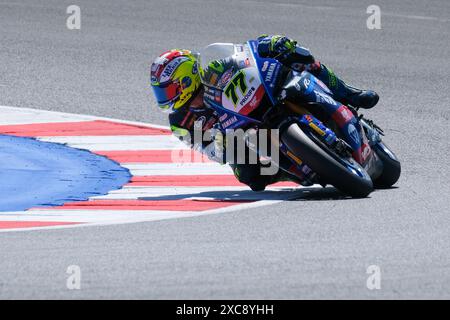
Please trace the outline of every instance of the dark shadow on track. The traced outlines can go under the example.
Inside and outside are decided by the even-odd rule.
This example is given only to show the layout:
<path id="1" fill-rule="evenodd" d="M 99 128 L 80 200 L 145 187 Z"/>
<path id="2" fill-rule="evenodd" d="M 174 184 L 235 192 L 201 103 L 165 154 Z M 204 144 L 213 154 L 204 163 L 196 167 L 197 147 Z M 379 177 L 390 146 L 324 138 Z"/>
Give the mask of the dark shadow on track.
<path id="1" fill-rule="evenodd" d="M 335 188 L 330 186 L 331 187 L 319 188 L 321 187 L 315 188 L 309 188 L 305 189 L 301 196 L 288 201 L 318 201 L 341 200 L 349 200 L 356 199 L 344 194 Z"/>
<path id="2" fill-rule="evenodd" d="M 392 190 L 399 189 L 399 187 L 395 186 L 392 186 L 388 187 L 376 187 L 375 191 L 376 190 Z"/>
<path id="3" fill-rule="evenodd" d="M 240 201 L 278 200 L 291 201 L 318 201 L 341 200 L 348 200 L 355 199 L 340 192 L 333 187 L 327 187 L 323 188 L 319 187 L 307 187 L 301 189 L 293 190 L 289 188 L 278 189 L 277 191 L 267 190 L 269 191 L 256 192 L 249 190 L 241 190 L 233 191 L 229 190 L 219 191 L 210 191 L 187 194 L 169 195 L 150 197 L 140 197 L 139 200 L 179 200 L 189 198 L 207 198 L 216 200 L 231 201 L 229 200 Z"/>

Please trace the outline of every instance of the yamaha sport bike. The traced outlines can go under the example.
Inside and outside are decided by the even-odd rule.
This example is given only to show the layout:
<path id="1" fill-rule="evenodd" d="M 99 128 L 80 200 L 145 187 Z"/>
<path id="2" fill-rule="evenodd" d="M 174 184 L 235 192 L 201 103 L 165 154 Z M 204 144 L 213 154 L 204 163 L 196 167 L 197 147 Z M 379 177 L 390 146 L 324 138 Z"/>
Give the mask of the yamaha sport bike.
<path id="1" fill-rule="evenodd" d="M 401 168 L 399 160 L 382 140 L 383 131 L 371 121 L 358 114 L 358 109 L 349 105 L 345 106 L 334 99 L 331 90 L 321 81 L 307 71 L 299 72 L 285 66 L 275 59 L 262 57 L 258 54 L 257 41 L 251 40 L 244 44 L 216 43 L 208 46 L 198 53 L 202 80 L 205 90 L 204 97 L 206 104 L 215 109 L 219 117 L 219 130 L 224 133 L 231 129 L 255 130 L 266 129 L 278 129 L 279 137 L 277 146 L 282 155 L 291 161 L 290 167 L 280 166 L 292 179 L 303 185 L 319 184 L 323 186 L 330 184 L 347 195 L 354 197 L 367 197 L 375 188 L 387 188 L 396 183 L 400 176 Z M 219 69 L 219 76 L 210 76 Z M 224 64 L 231 67 L 223 68 Z"/>

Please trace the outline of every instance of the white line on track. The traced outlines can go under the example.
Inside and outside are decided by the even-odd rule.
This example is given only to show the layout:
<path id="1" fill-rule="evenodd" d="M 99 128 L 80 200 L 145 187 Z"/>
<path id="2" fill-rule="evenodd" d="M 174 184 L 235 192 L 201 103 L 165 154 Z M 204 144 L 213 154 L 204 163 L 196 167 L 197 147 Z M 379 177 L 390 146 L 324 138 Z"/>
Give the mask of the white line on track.
<path id="1" fill-rule="evenodd" d="M 216 163 L 195 163 L 185 162 L 183 163 L 163 163 L 133 164 L 121 163 L 121 166 L 129 169 L 133 176 L 143 176 L 174 175 L 231 175 L 234 173 L 228 165 L 219 165 Z M 214 181 L 210 182 L 214 184 Z"/>
<path id="2" fill-rule="evenodd" d="M 112 151 L 135 150 L 162 150 L 160 149 L 170 150 L 189 149 L 189 147 L 182 143 L 176 137 L 168 135 L 153 136 L 131 135 L 126 136 L 67 136 L 45 137 L 38 137 L 39 140 L 49 142 L 58 143 L 62 143 L 75 148 L 86 149 L 92 151 Z"/>

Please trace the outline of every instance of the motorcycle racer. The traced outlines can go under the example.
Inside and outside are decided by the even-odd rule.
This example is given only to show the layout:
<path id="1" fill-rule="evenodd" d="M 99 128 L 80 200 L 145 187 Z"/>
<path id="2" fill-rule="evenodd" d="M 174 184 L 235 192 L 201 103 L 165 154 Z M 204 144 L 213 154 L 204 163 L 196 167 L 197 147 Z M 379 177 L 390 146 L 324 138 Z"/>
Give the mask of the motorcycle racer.
<path id="1" fill-rule="evenodd" d="M 151 67 L 151 85 L 159 107 L 170 112 L 169 117 L 170 126 L 174 134 L 192 147 L 205 153 L 212 159 L 219 162 L 224 163 L 223 154 L 218 154 L 215 142 L 195 144 L 191 139 L 194 135 L 194 125 L 200 125 L 202 132 L 212 129 L 218 121 L 218 116 L 215 111 L 206 104 L 203 97 L 209 93 L 201 83 L 198 64 L 196 56 L 188 50 L 173 49 L 164 53 L 155 60 Z M 308 49 L 298 46 L 296 42 L 286 37 L 277 35 L 273 36 L 263 35 L 258 38 L 258 53 L 263 57 L 275 58 L 284 65 L 296 71 L 309 71 L 331 89 L 334 99 L 344 104 L 359 108 L 372 108 L 378 101 L 378 96 L 374 91 L 358 89 L 348 85 L 336 76 L 332 70 L 314 58 Z M 281 170 L 274 176 L 260 175 L 261 162 L 256 164 L 230 164 L 237 179 L 241 182 L 246 184 L 254 191 L 264 190 L 266 186 L 277 181 L 290 179 L 289 174 Z M 210 69 L 214 71 L 209 74 L 209 82 L 220 81 L 230 66 L 224 61 L 215 61 L 210 64 Z M 280 161 L 280 166 L 288 166 L 292 165 L 289 159 L 282 159 Z M 335 114 L 341 116 L 336 107 Z"/>

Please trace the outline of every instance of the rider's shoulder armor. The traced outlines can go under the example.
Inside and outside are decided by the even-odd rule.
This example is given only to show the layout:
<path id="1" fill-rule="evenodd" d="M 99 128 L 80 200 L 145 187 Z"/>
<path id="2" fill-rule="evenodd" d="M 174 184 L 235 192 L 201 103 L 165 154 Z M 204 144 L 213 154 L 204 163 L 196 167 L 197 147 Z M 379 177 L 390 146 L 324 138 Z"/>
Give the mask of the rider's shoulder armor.
<path id="1" fill-rule="evenodd" d="M 189 106 L 185 106 L 170 114 L 169 115 L 169 120 L 170 126 L 174 134 L 180 139 L 185 140 L 186 135 L 193 135 L 196 125 L 200 127 L 202 131 L 210 129 L 217 121 L 217 119 L 214 111 L 206 106 L 201 108 L 192 108 Z"/>

